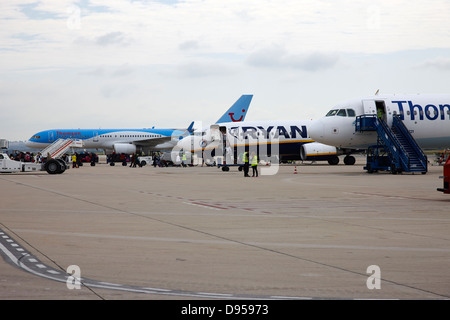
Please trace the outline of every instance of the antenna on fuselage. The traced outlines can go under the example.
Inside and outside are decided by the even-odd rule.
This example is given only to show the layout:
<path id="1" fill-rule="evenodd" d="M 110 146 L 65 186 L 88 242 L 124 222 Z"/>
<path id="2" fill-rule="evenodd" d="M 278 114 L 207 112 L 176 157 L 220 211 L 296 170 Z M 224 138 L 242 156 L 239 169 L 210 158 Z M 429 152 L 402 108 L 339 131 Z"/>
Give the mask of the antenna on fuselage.
<path id="1" fill-rule="evenodd" d="M 379 91 L 379 89 L 378 89 L 375 94 L 376 95 L 378 95 Z"/>

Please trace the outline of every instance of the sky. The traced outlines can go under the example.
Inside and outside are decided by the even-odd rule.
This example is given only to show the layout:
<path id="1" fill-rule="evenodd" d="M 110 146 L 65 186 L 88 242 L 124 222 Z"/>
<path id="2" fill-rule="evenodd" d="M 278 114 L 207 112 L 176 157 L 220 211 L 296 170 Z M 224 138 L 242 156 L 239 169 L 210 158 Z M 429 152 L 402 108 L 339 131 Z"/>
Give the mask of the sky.
<path id="1" fill-rule="evenodd" d="M 225 0 L 84 0 L 76 1 L 54 0 L 38 1 L 16 0 L 0 2 L 0 138 L 12 141 L 25 140 L 41 130 L 61 128 L 185 128 L 194 120 L 207 125 L 214 123 L 242 94 L 254 94 L 246 120 L 318 119 L 336 104 L 349 99 L 381 93 L 450 93 L 450 0 L 444 0 L 370 0 Z"/>

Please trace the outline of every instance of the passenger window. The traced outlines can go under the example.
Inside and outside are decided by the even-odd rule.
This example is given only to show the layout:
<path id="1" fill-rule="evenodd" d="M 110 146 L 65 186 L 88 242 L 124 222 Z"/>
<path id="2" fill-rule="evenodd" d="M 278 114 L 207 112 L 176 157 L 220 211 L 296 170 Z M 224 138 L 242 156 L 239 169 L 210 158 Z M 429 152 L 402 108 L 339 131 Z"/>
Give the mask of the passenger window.
<path id="1" fill-rule="evenodd" d="M 347 113 L 349 117 L 355 117 L 356 115 L 354 110 L 352 109 L 347 109 Z"/>
<path id="2" fill-rule="evenodd" d="M 347 117 L 345 116 L 347 116 L 346 111 L 345 109 L 340 109 L 337 114 L 337 116 Z"/>
<path id="3" fill-rule="evenodd" d="M 326 115 L 326 117 L 333 116 L 335 116 L 338 111 L 337 109 L 332 109 L 334 110 L 330 110 Z"/>

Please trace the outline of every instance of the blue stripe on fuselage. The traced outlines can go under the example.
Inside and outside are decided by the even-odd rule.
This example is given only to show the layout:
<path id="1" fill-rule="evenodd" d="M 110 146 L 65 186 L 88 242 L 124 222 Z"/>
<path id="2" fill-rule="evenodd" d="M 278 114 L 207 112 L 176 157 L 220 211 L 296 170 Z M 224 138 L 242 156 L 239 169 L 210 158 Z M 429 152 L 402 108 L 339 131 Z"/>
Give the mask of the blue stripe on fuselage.
<path id="1" fill-rule="evenodd" d="M 78 139 L 83 140 L 90 139 L 96 136 L 107 135 L 114 135 L 119 138 L 122 132 L 133 132 L 137 134 L 139 133 L 143 135 L 148 134 L 152 134 L 166 136 L 171 136 L 174 134 L 181 134 L 184 132 L 179 130 L 169 129 L 56 129 L 50 130 L 42 131 L 36 134 L 29 140 L 33 142 L 44 143 L 50 143 L 60 138 L 67 139 Z"/>

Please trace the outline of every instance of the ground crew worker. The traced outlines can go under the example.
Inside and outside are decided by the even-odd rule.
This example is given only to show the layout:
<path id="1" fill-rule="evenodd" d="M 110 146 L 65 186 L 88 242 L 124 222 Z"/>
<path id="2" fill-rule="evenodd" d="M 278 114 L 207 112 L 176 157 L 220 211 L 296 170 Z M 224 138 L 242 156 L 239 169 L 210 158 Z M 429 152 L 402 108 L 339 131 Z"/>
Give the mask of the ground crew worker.
<path id="1" fill-rule="evenodd" d="M 379 108 L 377 108 L 377 115 L 378 119 L 382 119 L 384 114 L 383 109 Z"/>
<path id="2" fill-rule="evenodd" d="M 185 153 L 183 153 L 182 158 L 182 166 L 184 167 L 188 166 L 186 164 L 187 157 Z"/>
<path id="3" fill-rule="evenodd" d="M 78 167 L 77 164 L 77 158 L 75 152 L 72 156 L 72 168 L 76 168 Z"/>
<path id="4" fill-rule="evenodd" d="M 252 177 L 258 177 L 258 170 L 257 168 L 258 164 L 258 160 L 257 155 L 253 152 L 251 156 L 250 162 L 252 167 L 252 171 L 253 173 Z"/>
<path id="5" fill-rule="evenodd" d="M 249 156 L 247 151 L 245 151 L 243 155 L 244 167 L 244 177 L 250 177 L 248 173 L 249 173 Z"/>

